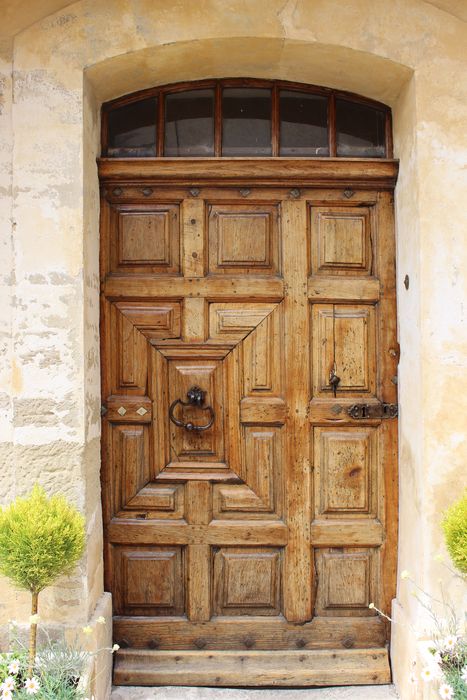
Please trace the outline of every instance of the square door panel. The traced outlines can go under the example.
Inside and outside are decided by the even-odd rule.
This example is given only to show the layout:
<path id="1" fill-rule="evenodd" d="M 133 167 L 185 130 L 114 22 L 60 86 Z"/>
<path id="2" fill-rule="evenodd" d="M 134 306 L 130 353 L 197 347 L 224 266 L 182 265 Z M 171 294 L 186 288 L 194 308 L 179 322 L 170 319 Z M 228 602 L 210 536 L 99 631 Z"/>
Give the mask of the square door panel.
<path id="1" fill-rule="evenodd" d="M 211 204 L 208 222 L 209 256 L 209 273 L 214 274 L 237 274 L 274 275 L 279 273 L 279 243 L 278 204 Z"/>
<path id="2" fill-rule="evenodd" d="M 234 547 L 219 549 L 214 556 L 214 612 L 219 615 L 278 615 L 280 611 L 281 583 L 280 549 L 261 547 L 259 548 Z"/>
<path id="3" fill-rule="evenodd" d="M 376 586 L 376 550 L 355 548 L 334 548 L 332 549 L 319 549 L 315 551 L 316 568 L 318 573 L 318 584 L 316 600 L 316 614 L 327 616 L 368 616 L 374 614 L 368 607 L 369 603 L 375 600 Z"/>
<path id="4" fill-rule="evenodd" d="M 115 223 L 111 230 L 116 234 L 116 240 L 111 241 L 111 271 L 129 273 L 174 274 L 178 273 L 180 269 L 180 212 L 178 203 L 158 204 L 148 205 L 126 205 L 115 208 L 113 212 Z"/>
<path id="5" fill-rule="evenodd" d="M 311 246 L 312 274 L 343 275 L 371 275 L 371 222 L 370 209 L 366 207 L 348 207 L 331 206 L 327 207 L 311 207 L 311 234 L 310 238 Z"/>
<path id="6" fill-rule="evenodd" d="M 377 429 L 368 427 L 341 427 L 339 428 L 314 428 L 314 464 L 316 516 L 341 517 L 360 515 L 360 516 L 375 517 L 378 455 Z"/>
<path id="7" fill-rule="evenodd" d="M 156 546 L 146 547 L 125 547 L 114 548 L 114 576 L 116 580 L 113 588 L 115 613 L 126 615 L 171 616 L 180 615 L 184 612 L 185 589 L 183 557 L 182 548 L 178 546 L 160 547 Z"/>
<path id="8" fill-rule="evenodd" d="M 360 396 L 375 395 L 376 387 L 376 323 L 374 306 L 365 304 L 313 304 L 312 309 L 313 396 L 326 396 L 333 395 L 333 388 L 330 382 L 330 376 L 333 369 L 339 378 L 336 395 Z"/>

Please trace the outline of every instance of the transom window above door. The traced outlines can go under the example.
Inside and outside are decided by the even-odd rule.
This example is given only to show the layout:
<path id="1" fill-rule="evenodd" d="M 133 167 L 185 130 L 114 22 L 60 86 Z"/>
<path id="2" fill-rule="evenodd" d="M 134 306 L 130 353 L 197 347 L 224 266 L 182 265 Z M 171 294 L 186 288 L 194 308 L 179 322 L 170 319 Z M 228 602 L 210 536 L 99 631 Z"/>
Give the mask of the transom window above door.
<path id="1" fill-rule="evenodd" d="M 102 155 L 113 158 L 176 157 L 321 157 L 392 158 L 391 109 L 385 105 L 359 96 L 322 87 L 279 81 L 267 81 L 252 79 L 209 80 L 158 87 L 123 97 L 103 105 L 102 118 Z"/>

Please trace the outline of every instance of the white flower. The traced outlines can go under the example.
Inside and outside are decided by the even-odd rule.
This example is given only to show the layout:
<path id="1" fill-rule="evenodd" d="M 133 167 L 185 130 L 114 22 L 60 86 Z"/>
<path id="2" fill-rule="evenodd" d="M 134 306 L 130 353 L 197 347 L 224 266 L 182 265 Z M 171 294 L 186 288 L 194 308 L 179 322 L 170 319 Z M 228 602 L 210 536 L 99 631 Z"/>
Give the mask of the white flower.
<path id="1" fill-rule="evenodd" d="M 2 685 L 2 690 L 10 690 L 10 691 L 14 690 L 16 684 L 15 680 L 12 676 L 8 676 L 4 681 Z"/>
<path id="2" fill-rule="evenodd" d="M 38 690 L 40 689 L 40 685 L 38 681 L 35 677 L 30 678 L 26 679 L 24 686 L 25 689 L 27 694 L 32 695 L 37 694 Z"/>
<path id="3" fill-rule="evenodd" d="M 20 668 L 20 662 L 16 659 L 12 661 L 11 662 L 8 667 L 8 672 L 11 674 L 15 675 L 19 672 Z"/>
<path id="4" fill-rule="evenodd" d="M 450 700 L 452 699 L 454 695 L 454 691 L 452 687 L 449 685 L 445 683 L 444 683 L 440 685 L 439 692 L 440 697 L 445 699 Z"/>
<path id="5" fill-rule="evenodd" d="M 401 573 L 401 579 L 405 580 L 410 578 L 410 572 L 407 570 L 403 570 Z"/>
<path id="6" fill-rule="evenodd" d="M 6 688 L 3 688 L 1 697 L 2 699 L 3 700 L 10 700 L 13 698 L 12 691 Z"/>
<path id="7" fill-rule="evenodd" d="M 32 615 L 29 618 L 29 623 L 32 624 L 38 624 L 40 617 L 37 613 Z"/>
<path id="8" fill-rule="evenodd" d="M 462 670 L 461 677 L 464 682 L 467 683 L 467 664 Z"/>
<path id="9" fill-rule="evenodd" d="M 87 635 L 91 635 L 92 633 L 92 627 L 90 626 L 84 626 L 82 629 L 83 633 Z"/>
<path id="10" fill-rule="evenodd" d="M 435 677 L 435 668 L 432 666 L 427 666 L 422 670 L 421 674 L 421 678 L 426 682 L 431 682 Z"/>
<path id="11" fill-rule="evenodd" d="M 374 603 L 371 603 L 368 605 L 369 609 L 374 609 L 375 607 Z"/>
<path id="12" fill-rule="evenodd" d="M 120 648 L 121 647 L 117 644 L 114 644 L 112 648 L 112 652 L 115 652 L 119 650 Z"/>
<path id="13" fill-rule="evenodd" d="M 453 650 L 457 643 L 457 636 L 453 635 L 449 635 L 444 639 L 443 644 L 443 648 L 447 650 Z"/>
<path id="14" fill-rule="evenodd" d="M 101 616 L 100 615 L 97 619 L 97 623 L 103 625 L 107 624 L 106 623 L 105 617 Z"/>

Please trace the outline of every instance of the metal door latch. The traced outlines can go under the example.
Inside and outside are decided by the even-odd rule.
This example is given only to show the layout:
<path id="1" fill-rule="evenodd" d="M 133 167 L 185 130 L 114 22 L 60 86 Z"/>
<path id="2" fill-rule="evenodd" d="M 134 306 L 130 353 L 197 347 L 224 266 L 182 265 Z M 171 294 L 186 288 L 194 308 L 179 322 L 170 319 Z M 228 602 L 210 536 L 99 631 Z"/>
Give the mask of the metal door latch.
<path id="1" fill-rule="evenodd" d="M 398 415 L 398 404 L 381 403 L 373 404 L 354 404 L 348 408 L 348 415 L 353 419 L 387 419 L 396 418 Z"/>

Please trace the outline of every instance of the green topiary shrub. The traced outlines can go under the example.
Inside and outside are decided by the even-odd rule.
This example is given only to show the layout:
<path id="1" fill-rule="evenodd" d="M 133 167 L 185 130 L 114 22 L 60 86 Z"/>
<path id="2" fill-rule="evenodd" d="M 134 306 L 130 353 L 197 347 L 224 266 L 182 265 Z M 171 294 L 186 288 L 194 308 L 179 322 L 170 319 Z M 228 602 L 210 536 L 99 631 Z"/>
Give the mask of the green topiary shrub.
<path id="1" fill-rule="evenodd" d="M 44 490 L 36 484 L 30 495 L 24 498 L 18 498 L 11 504 L 0 512 L 0 572 L 9 578 L 16 586 L 30 591 L 32 598 L 32 610 L 29 653 L 29 671 L 31 676 L 35 660 L 36 650 L 38 597 L 40 592 L 55 581 L 59 576 L 70 571 L 82 555 L 85 543 L 84 519 L 61 495 L 48 498 Z"/>
<path id="2" fill-rule="evenodd" d="M 442 526 L 448 551 L 454 564 L 458 570 L 464 574 L 467 574 L 467 488 L 463 496 L 450 507 L 446 512 L 442 521 Z"/>

